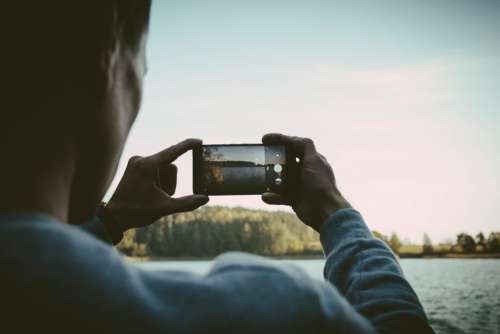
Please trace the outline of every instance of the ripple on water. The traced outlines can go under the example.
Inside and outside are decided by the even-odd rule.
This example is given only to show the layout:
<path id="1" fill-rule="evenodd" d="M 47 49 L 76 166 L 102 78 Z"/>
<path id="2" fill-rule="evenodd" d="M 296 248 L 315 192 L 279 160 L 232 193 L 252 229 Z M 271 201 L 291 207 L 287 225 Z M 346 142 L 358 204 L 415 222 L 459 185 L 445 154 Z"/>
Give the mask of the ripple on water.
<path id="1" fill-rule="evenodd" d="M 453 333 L 460 334 L 465 333 L 463 334 L 467 333 L 458 327 L 454 326 L 450 320 L 440 318 L 436 317 L 429 317 L 429 321 L 433 329 L 434 329 L 436 333 Z"/>
<path id="2" fill-rule="evenodd" d="M 489 334 L 500 333 L 500 285 L 499 281 L 500 275 L 500 261 L 492 259 L 469 260 L 459 259 L 438 259 L 434 260 L 412 259 L 404 260 L 401 263 L 406 276 L 416 291 L 429 317 L 431 324 L 437 333 L 482 333 Z"/>

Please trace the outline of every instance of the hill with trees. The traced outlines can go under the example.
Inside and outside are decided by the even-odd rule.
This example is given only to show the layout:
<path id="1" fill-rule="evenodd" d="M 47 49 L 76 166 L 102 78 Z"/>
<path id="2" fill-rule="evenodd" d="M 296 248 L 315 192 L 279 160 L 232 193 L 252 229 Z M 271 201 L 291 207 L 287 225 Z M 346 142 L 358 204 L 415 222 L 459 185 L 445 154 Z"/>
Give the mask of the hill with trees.
<path id="1" fill-rule="evenodd" d="M 181 213 L 162 218 L 156 223 L 144 228 L 128 231 L 118 247 L 124 254 L 131 256 L 164 257 L 212 257 L 228 251 L 241 251 L 270 256 L 298 256 L 323 255 L 318 234 L 313 230 L 302 223 L 294 214 L 281 211 L 270 211 L 241 208 L 231 208 L 219 206 L 207 206 L 191 212 Z M 433 245 L 429 236 L 424 232 L 422 245 L 411 245 L 402 242 L 397 234 L 393 233 L 389 237 L 373 230 L 374 236 L 386 242 L 393 251 L 403 257 L 446 256 L 496 256 L 500 254 L 500 232 L 493 232 L 486 238 L 481 232 L 475 238 L 465 233 L 458 234 L 455 243 Z"/>
<path id="2" fill-rule="evenodd" d="M 227 251 L 242 251 L 271 256 L 321 254 L 322 252 L 318 234 L 313 230 L 305 225 L 293 214 L 280 211 L 274 211 L 254 210 L 242 208 L 231 208 L 216 206 L 207 206 L 191 212 L 177 214 L 165 217 L 145 228 L 128 231 L 118 248 L 127 255 L 136 256 L 177 257 L 212 257 Z"/>

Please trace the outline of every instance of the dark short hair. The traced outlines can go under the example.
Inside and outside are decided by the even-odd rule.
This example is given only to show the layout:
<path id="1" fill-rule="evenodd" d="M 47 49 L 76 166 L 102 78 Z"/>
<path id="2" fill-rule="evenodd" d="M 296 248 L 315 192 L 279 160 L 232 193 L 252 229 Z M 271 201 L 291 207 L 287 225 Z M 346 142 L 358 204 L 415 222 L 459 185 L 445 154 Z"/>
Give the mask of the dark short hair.
<path id="1" fill-rule="evenodd" d="M 45 0 L 43 1 L 10 1 L 0 4 L 5 27 L 4 32 L 8 37 L 2 41 L 2 61 L 0 65 L 4 67 L 1 77 L 2 87 L 6 87 L 7 106 L 3 100 L 2 113 L 0 121 L 7 127 L 21 117 L 26 121 L 30 119 L 35 122 L 51 116 L 60 117 L 63 111 L 56 112 L 53 106 L 71 95 L 71 91 L 80 91 L 85 95 L 78 102 L 95 99 L 91 88 L 86 90 L 81 88 L 98 86 L 100 79 L 96 71 L 101 53 L 118 45 L 134 50 L 139 47 L 142 36 L 148 27 L 151 0 L 85 0 L 79 1 L 57 0 Z M 65 113 L 71 113 L 67 107 Z"/>

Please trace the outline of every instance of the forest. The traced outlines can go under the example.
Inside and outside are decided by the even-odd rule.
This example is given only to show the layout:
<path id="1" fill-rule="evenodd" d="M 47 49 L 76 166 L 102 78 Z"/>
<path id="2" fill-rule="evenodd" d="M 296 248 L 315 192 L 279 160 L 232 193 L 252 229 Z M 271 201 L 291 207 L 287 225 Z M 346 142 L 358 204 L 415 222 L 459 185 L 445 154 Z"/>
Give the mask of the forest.
<path id="1" fill-rule="evenodd" d="M 170 215 L 147 227 L 128 231 L 118 247 L 125 255 L 139 257 L 213 257 L 226 251 L 241 251 L 270 256 L 300 256 L 323 255 L 318 234 L 312 229 L 302 223 L 294 214 L 281 211 L 271 211 L 215 206 L 207 206 L 191 212 Z M 450 254 L 468 254 L 483 255 L 500 253 L 500 232 L 492 232 L 486 237 L 480 232 L 475 238 L 465 233 L 457 234 L 455 243 L 433 244 L 428 234 L 423 235 L 422 244 L 417 245 L 402 242 L 397 234 L 393 233 L 389 237 L 373 230 L 374 236 L 386 242 L 393 251 L 403 257 L 446 256 Z"/>
<path id="2" fill-rule="evenodd" d="M 231 208 L 216 206 L 207 206 L 191 212 L 170 215 L 147 227 L 140 229 L 128 231 L 118 247 L 125 254 L 133 256 L 174 257 L 212 257 L 227 251 L 242 251 L 271 256 L 291 255 L 322 254 L 318 236 L 316 232 L 302 223 L 294 214 L 278 211 L 273 212 L 261 210 L 253 210 L 242 208 Z"/>

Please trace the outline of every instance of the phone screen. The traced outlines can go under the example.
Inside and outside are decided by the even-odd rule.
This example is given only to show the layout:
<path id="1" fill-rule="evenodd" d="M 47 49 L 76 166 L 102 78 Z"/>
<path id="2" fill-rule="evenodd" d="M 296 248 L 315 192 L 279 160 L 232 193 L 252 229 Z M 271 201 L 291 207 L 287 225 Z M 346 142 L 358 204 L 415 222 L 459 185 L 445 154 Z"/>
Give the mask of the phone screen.
<path id="1" fill-rule="evenodd" d="M 205 145 L 194 151 L 194 193 L 217 195 L 246 194 L 260 194 L 267 191 L 278 191 L 285 185 L 286 154 L 284 146 L 273 145 L 269 146 L 258 144 L 242 144 L 238 145 Z"/>

